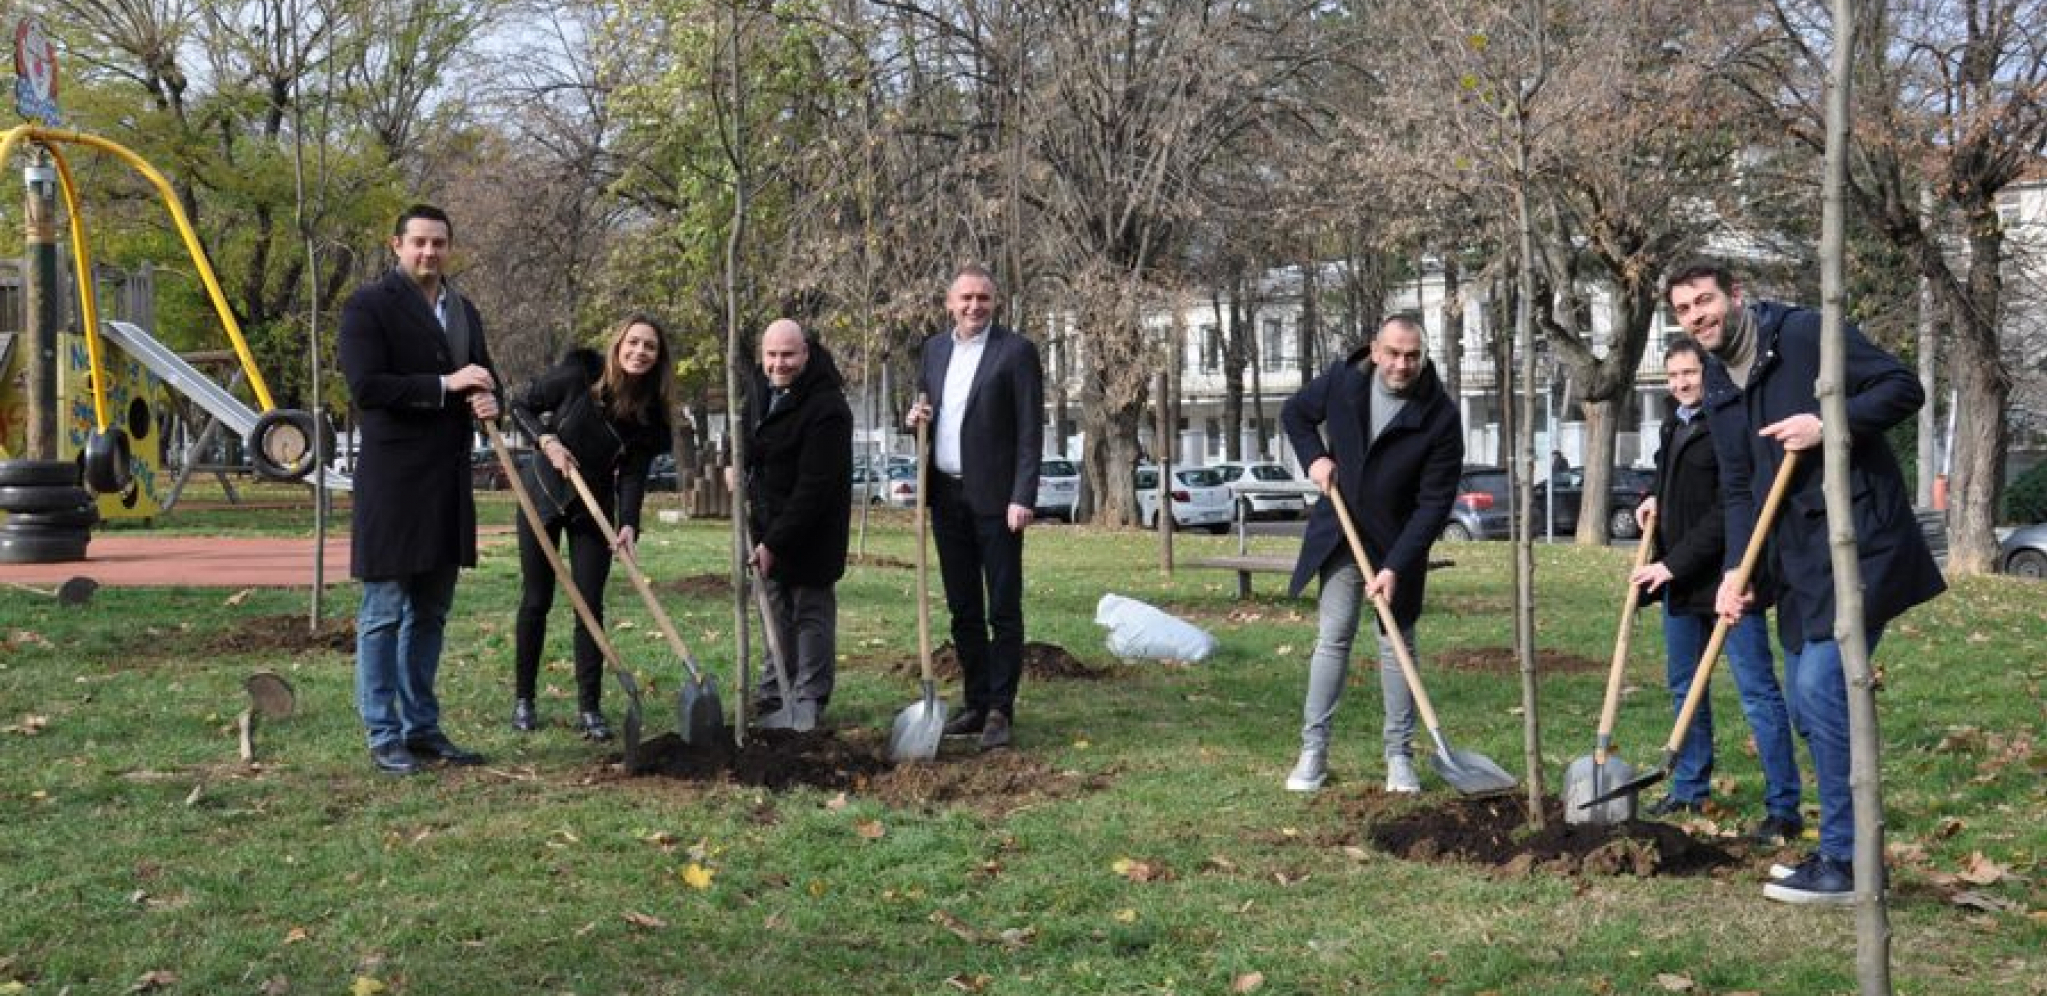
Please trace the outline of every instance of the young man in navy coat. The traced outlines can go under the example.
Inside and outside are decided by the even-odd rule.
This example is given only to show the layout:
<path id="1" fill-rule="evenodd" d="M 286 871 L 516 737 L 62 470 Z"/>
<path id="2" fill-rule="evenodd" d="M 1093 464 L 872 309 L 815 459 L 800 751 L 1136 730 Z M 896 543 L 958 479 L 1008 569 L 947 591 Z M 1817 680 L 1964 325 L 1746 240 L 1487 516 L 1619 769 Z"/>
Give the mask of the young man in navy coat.
<path id="1" fill-rule="evenodd" d="M 1023 637 L 1022 533 L 1033 521 L 1043 434 L 1042 369 L 1035 344 L 993 321 L 997 290 L 989 273 L 976 265 L 961 268 L 948 290 L 946 307 L 954 323 L 951 331 L 925 341 L 918 387 L 927 400 L 912 407 L 907 423 L 931 422 L 930 451 L 919 456 L 930 462 L 928 503 L 954 639 L 964 675 L 966 704 L 946 726 L 947 736 L 979 735 L 983 750 L 1009 746 L 1021 673 Z"/>
<path id="2" fill-rule="evenodd" d="M 1764 889 L 1766 897 L 1790 903 L 1848 904 L 1853 900 L 1854 813 L 1849 783 L 1849 723 L 1840 649 L 1834 637 L 1835 598 L 1823 481 L 1821 421 L 1815 387 L 1819 369 L 1820 313 L 1768 301 L 1744 302 L 1742 287 L 1725 268 L 1701 263 L 1676 272 L 1665 283 L 1673 315 L 1714 356 L 1707 369 L 1704 403 L 1719 463 L 1727 526 L 1725 567 L 1736 566 L 1757 526 L 1758 510 L 1788 452 L 1805 452 L 1767 539 L 1793 723 L 1808 742 L 1821 803 L 1819 848 Z M 1899 465 L 1883 434 L 1915 413 L 1925 398 L 1915 375 L 1850 325 L 1845 330 L 1844 379 L 1850 443 L 1846 456 L 1853 493 L 1852 517 L 1864 596 L 1863 630 L 1872 655 L 1889 620 L 1946 590 L 1944 580 L 1919 530 Z M 1717 612 L 1732 621 L 1748 609 L 1755 593 L 1737 589 L 1727 577 L 1716 594 Z"/>
<path id="3" fill-rule="evenodd" d="M 400 215 L 390 244 L 398 265 L 382 278 L 355 291 L 344 305 L 339 336 L 340 361 L 358 413 L 359 449 L 354 485 L 351 574 L 364 583 L 357 624 L 356 693 L 373 763 L 379 771 L 400 775 L 418 772 L 422 758 L 456 764 L 481 764 L 482 756 L 455 745 L 441 729 L 435 679 L 458 570 L 476 564 L 475 513 L 470 479 L 471 421 L 498 417 L 497 385 L 478 310 L 447 283 L 442 270 L 452 243 L 452 227 L 445 212 L 417 204 Z"/>
<path id="4" fill-rule="evenodd" d="M 1350 654 L 1361 614 L 1376 619 L 1364 606 L 1366 598 L 1385 597 L 1410 649 L 1423 603 L 1429 549 L 1451 515 L 1463 466 L 1462 419 L 1428 360 L 1423 329 L 1413 317 L 1397 316 L 1385 322 L 1370 345 L 1329 368 L 1284 404 L 1281 421 L 1302 465 L 1325 495 L 1336 483 L 1376 573 L 1364 579 L 1329 499 L 1314 506 L 1289 591 L 1297 596 L 1312 578 L 1321 578 L 1317 642 L 1310 661 L 1300 756 L 1285 785 L 1290 791 L 1315 792 L 1325 781 L 1331 724 L 1346 680 Z M 1416 708 L 1388 634 L 1379 632 L 1378 651 L 1384 710 L 1383 742 L 1387 792 L 1415 793 L 1421 788 L 1411 757 Z"/>

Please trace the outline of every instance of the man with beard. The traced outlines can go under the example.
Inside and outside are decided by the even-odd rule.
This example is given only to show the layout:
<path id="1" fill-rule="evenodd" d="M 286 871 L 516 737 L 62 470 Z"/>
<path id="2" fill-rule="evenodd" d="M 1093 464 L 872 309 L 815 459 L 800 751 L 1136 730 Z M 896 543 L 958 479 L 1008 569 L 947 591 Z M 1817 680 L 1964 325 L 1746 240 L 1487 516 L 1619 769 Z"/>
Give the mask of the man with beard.
<path id="1" fill-rule="evenodd" d="M 1695 263 L 1671 275 L 1664 288 L 1674 316 L 1714 356 L 1706 371 L 1705 407 L 1719 461 L 1727 528 L 1724 565 L 1732 574 L 1756 529 L 1758 510 L 1788 452 L 1804 452 L 1769 536 L 1769 582 L 1778 610 L 1791 715 L 1810 750 L 1821 804 L 1819 847 L 1793 869 L 1775 869 L 1764 896 L 1792 904 L 1847 904 L 1853 901 L 1854 812 L 1849 780 L 1849 722 L 1840 648 L 1834 637 L 1835 599 L 1821 456 L 1821 421 L 1815 387 L 1819 372 L 1821 314 L 1812 310 L 1766 301 L 1747 303 L 1740 283 L 1722 266 Z M 1865 582 L 1862 628 L 1873 655 L 1888 621 L 1945 590 L 1945 583 L 1919 531 L 1899 466 L 1884 432 L 1913 415 L 1925 399 L 1915 375 L 1851 326 L 1845 327 L 1843 377 L 1849 436 L 1848 460 L 1860 573 Z M 1730 575 L 1719 585 L 1715 609 L 1731 623 L 1748 611 L 1757 594 L 1734 586 Z"/>

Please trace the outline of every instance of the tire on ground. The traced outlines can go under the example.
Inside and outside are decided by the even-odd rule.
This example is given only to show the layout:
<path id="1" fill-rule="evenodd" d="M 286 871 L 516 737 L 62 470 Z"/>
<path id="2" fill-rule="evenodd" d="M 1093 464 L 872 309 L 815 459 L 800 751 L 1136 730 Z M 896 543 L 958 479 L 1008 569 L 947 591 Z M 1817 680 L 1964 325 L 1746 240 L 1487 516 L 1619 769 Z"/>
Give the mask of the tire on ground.
<path id="1" fill-rule="evenodd" d="M 77 529 L 57 530 L 35 529 L 20 531 L 9 528 L 0 528 L 0 563 L 9 564 L 59 563 L 84 560 L 90 531 Z"/>
<path id="2" fill-rule="evenodd" d="M 93 503 L 94 497 L 83 488 L 72 485 L 54 486 L 11 486 L 0 486 L 0 511 L 12 513 L 40 513 L 73 509 Z"/>
<path id="3" fill-rule="evenodd" d="M 79 507 L 41 512 L 10 512 L 1 528 L 14 527 L 61 528 L 72 529 L 89 527 L 99 522 L 101 518 L 96 504 L 86 504 Z"/>
<path id="4" fill-rule="evenodd" d="M 77 487 L 80 482 L 79 466 L 74 461 L 56 460 L 0 460 L 0 486 L 11 487 Z"/>

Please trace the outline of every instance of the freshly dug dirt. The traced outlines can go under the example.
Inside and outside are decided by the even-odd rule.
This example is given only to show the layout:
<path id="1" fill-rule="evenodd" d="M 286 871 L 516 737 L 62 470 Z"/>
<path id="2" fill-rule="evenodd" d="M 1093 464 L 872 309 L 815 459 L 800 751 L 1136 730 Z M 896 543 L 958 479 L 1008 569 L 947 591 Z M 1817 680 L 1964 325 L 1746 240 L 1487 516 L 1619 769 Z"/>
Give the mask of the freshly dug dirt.
<path id="1" fill-rule="evenodd" d="M 891 806 L 904 808 L 958 805 L 998 814 L 1043 801 L 1107 788 L 1110 774 L 1086 775 L 1055 770 L 1026 752 L 1011 750 L 980 752 L 967 741 L 946 745 L 934 761 L 897 765 L 887 759 L 886 731 L 756 731 L 742 749 L 728 742 L 701 746 L 686 745 L 673 734 L 662 734 L 642 744 L 638 770 L 604 777 L 652 776 L 697 783 L 748 786 L 780 791 L 803 786 L 872 796 Z M 615 755 L 605 763 L 609 772 L 622 771 L 610 763 L 622 759 Z"/>
<path id="2" fill-rule="evenodd" d="M 1024 674 L 1031 678 L 1045 680 L 1091 680 L 1106 677 L 1110 670 L 1091 668 L 1061 646 L 1034 641 L 1025 643 L 1022 649 Z M 933 650 L 933 665 L 936 675 L 942 680 L 957 678 L 962 674 L 956 647 L 949 641 Z M 895 665 L 892 670 L 907 673 L 918 672 L 919 665 L 915 658 Z"/>
<path id="3" fill-rule="evenodd" d="M 1545 799 L 1545 829 L 1531 833 L 1527 828 L 1525 802 L 1519 795 L 1477 799 L 1452 799 L 1374 823 L 1367 834 L 1372 847 L 1415 862 L 1492 865 L 1504 876 L 1518 876 L 1537 871 L 1568 876 L 1592 875 L 1681 876 L 1708 874 L 1738 859 L 1719 846 L 1694 838 L 1673 824 L 1636 820 L 1614 825 L 1565 824 L 1562 800 Z"/>
<path id="4" fill-rule="evenodd" d="M 207 635 L 204 648 L 208 653 L 226 654 L 274 652 L 295 653 L 330 651 L 353 654 L 356 646 L 356 627 L 354 617 L 328 617 L 321 620 L 317 629 L 311 629 L 303 615 L 274 615 L 242 620 L 231 628 Z"/>
<path id="5" fill-rule="evenodd" d="M 914 568 L 914 564 L 897 557 L 879 554 L 848 555 L 848 566 L 861 566 L 909 570 Z"/>
<path id="6" fill-rule="evenodd" d="M 1519 663 L 1511 648 L 1475 648 L 1425 652 L 1423 666 L 1433 666 L 1448 670 L 1506 674 L 1519 673 Z M 1536 669 L 1542 673 L 1581 673 L 1606 671 L 1611 663 L 1577 655 L 1539 649 L 1536 654 Z"/>
<path id="7" fill-rule="evenodd" d="M 652 586 L 657 590 L 692 597 L 709 597 L 730 596 L 733 590 L 731 577 L 727 574 L 707 573 L 676 579 L 652 582 Z"/>

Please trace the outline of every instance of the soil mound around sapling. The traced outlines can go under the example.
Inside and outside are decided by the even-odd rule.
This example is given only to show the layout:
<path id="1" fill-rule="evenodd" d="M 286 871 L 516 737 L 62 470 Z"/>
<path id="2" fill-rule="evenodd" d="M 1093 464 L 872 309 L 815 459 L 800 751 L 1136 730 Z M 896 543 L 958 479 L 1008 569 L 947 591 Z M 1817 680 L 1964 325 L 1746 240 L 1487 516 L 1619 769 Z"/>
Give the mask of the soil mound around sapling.
<path id="1" fill-rule="evenodd" d="M 1545 826 L 1539 831 L 1529 829 L 1525 801 L 1517 795 L 1475 799 L 1453 799 L 1393 817 L 1371 827 L 1367 836 L 1372 846 L 1399 857 L 1419 862 L 1491 865 L 1504 875 L 1524 875 L 1534 871 L 1570 876 L 1686 876 L 1708 874 L 1737 860 L 1732 854 L 1715 845 L 1693 838 L 1674 824 L 1636 820 L 1610 825 L 1565 823 L 1562 800 L 1551 798 L 1544 800 Z"/>
<path id="2" fill-rule="evenodd" d="M 896 764 L 887 759 L 886 731 L 821 729 L 805 733 L 783 730 L 754 731 L 742 749 L 729 741 L 689 746 L 671 732 L 642 743 L 636 769 L 625 773 L 616 754 L 606 764 L 609 774 L 598 779 L 644 776 L 696 783 L 764 788 L 776 792 L 805 787 L 871 796 L 897 809 L 960 805 L 998 815 L 1039 802 L 1067 798 L 1107 787 L 1113 775 L 1060 771 L 1022 750 L 977 751 L 969 740 L 946 744 L 932 761 Z"/>
<path id="3" fill-rule="evenodd" d="M 1106 677 L 1110 669 L 1091 668 L 1063 647 L 1048 643 L 1031 641 L 1024 644 L 1022 651 L 1024 674 L 1030 678 L 1052 680 L 1091 680 Z M 947 680 L 959 677 L 962 673 L 957 650 L 951 642 L 946 642 L 933 651 L 933 668 L 939 678 Z M 907 672 L 917 671 L 917 661 L 911 660 L 898 669 Z"/>
<path id="4" fill-rule="evenodd" d="M 731 577 L 727 574 L 707 573 L 674 579 L 653 582 L 652 586 L 658 591 L 692 597 L 711 597 L 730 596 L 733 590 Z"/>
<path id="5" fill-rule="evenodd" d="M 356 626 L 354 617 L 330 617 L 321 619 L 317 628 L 309 627 L 306 617 L 298 615 L 273 615 L 242 620 L 228 628 L 208 634 L 203 645 L 204 651 L 215 654 L 337 652 L 353 654 L 356 647 Z"/>
<path id="6" fill-rule="evenodd" d="M 1428 652 L 1421 662 L 1424 667 L 1434 666 L 1444 670 L 1502 674 L 1518 674 L 1520 666 L 1512 648 L 1474 648 Z M 1549 650 L 1537 650 L 1535 667 L 1539 673 L 1589 673 L 1607 671 L 1610 662 Z"/>
<path id="7" fill-rule="evenodd" d="M 859 566 L 907 570 L 914 569 L 914 564 L 897 557 L 873 553 L 848 555 L 848 566 Z"/>

